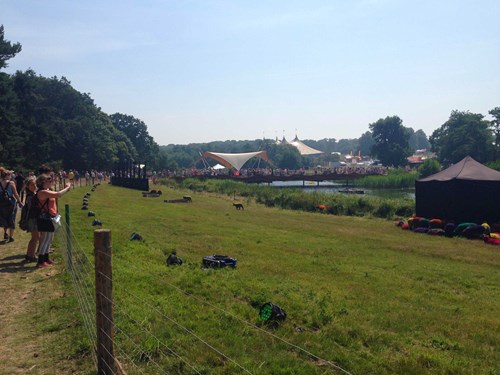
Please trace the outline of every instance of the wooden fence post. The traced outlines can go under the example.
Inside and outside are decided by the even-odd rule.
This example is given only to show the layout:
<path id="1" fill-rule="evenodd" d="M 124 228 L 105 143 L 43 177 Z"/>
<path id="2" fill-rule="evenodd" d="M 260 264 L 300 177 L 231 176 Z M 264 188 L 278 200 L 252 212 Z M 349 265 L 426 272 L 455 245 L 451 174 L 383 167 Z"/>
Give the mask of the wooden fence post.
<path id="1" fill-rule="evenodd" d="M 96 281 L 96 317 L 98 374 L 103 375 L 116 374 L 116 370 L 113 345 L 114 343 L 114 319 L 113 306 L 112 283 L 112 254 L 111 231 L 106 229 L 94 230 L 95 279 Z"/>

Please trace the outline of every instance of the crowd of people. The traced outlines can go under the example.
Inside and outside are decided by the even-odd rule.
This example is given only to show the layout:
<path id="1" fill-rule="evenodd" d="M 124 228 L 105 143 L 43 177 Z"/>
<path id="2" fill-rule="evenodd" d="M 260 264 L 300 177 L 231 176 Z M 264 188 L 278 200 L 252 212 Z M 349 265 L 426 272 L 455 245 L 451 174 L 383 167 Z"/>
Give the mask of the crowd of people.
<path id="1" fill-rule="evenodd" d="M 64 187 L 56 191 L 52 189 L 56 182 L 56 176 L 62 176 L 43 165 L 39 168 L 37 177 L 32 171 L 25 178 L 21 171 L 15 172 L 0 166 L 0 225 L 4 230 L 4 244 L 14 242 L 14 234 L 16 227 L 16 219 L 19 208 L 21 212 L 19 224 L 20 229 L 30 233 L 31 237 L 26 249 L 25 260 L 29 262 L 36 262 L 37 267 L 51 267 L 53 263 L 49 256 L 56 226 L 41 227 L 41 219 L 52 221 L 58 214 L 57 199 L 67 193 L 75 182 L 73 173 L 73 180 L 69 175 L 65 177 Z"/>
<path id="2" fill-rule="evenodd" d="M 383 166 L 373 165 L 349 165 L 349 166 L 327 167 L 321 167 L 305 169 L 305 168 L 296 169 L 266 168 L 253 168 L 243 169 L 236 171 L 226 168 L 216 169 L 212 168 L 196 169 L 194 168 L 177 171 L 164 170 L 157 173 L 155 171 L 153 177 L 159 178 L 160 177 L 182 177 L 211 176 L 223 176 L 231 175 L 244 177 L 261 176 L 299 176 L 322 175 L 350 175 L 354 174 L 361 175 L 383 175 L 387 174 L 387 168 Z"/>
<path id="3" fill-rule="evenodd" d="M 53 182 L 54 186 L 62 187 L 67 181 L 71 182 L 73 186 L 93 185 L 97 183 L 101 183 L 108 180 L 112 176 L 106 172 L 95 170 L 79 171 L 75 169 L 66 170 L 62 169 L 57 172 L 52 172 Z"/>

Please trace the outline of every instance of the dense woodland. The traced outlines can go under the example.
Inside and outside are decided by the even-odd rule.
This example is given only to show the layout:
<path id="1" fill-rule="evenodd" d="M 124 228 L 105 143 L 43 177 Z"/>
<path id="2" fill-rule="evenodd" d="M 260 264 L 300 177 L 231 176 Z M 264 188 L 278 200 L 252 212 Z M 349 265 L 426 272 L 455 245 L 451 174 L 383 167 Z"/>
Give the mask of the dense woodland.
<path id="1" fill-rule="evenodd" d="M 339 156 L 331 153 L 371 155 L 386 165 L 401 166 L 406 164 L 406 157 L 418 149 L 430 149 L 436 153 L 440 162 L 445 165 L 456 162 L 469 154 L 482 163 L 495 162 L 500 156 L 500 106 L 488 112 L 494 119 L 488 122 L 482 114 L 453 111 L 448 121 L 437 128 L 428 139 L 423 131 L 406 127 L 398 116 L 387 117 L 367 125 L 368 130 L 357 139 L 345 139 L 325 138 L 321 140 L 301 140 L 306 144 L 325 153 L 318 157 L 302 157 L 292 145 L 277 145 L 274 139 L 262 139 L 239 141 L 233 140 L 191 144 L 159 146 L 149 134 L 145 123 L 131 115 L 117 113 L 110 115 L 103 112 L 88 94 L 78 92 L 65 77 L 42 77 L 32 70 L 18 71 L 13 75 L 1 72 L 22 48 L 20 43 L 12 43 L 4 38 L 4 27 L 0 27 L 0 164 L 11 169 L 33 170 L 43 162 L 55 168 L 86 170 L 93 169 L 110 170 L 129 162 L 144 164 L 155 170 L 200 167 L 204 166 L 200 159 L 202 152 L 206 151 L 236 153 L 266 150 L 272 162 L 271 166 L 281 168 L 295 168 L 313 166 L 336 160 Z M 335 129 L 325 129 L 325 133 L 334 133 Z"/>

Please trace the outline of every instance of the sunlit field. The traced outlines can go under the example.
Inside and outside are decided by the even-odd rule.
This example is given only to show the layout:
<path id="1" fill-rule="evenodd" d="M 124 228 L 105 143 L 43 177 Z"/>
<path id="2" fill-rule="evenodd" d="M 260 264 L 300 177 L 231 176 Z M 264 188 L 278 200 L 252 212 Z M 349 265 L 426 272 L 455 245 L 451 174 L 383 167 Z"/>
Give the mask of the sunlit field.
<path id="1" fill-rule="evenodd" d="M 341 216 L 266 207 L 249 198 L 212 193 L 202 193 L 157 186 L 164 193 L 158 198 L 143 198 L 141 192 L 107 185 L 100 185 L 89 199 L 89 207 L 106 228 L 112 230 L 116 334 L 116 345 L 125 353 L 120 358 L 131 373 L 160 373 L 166 369 L 170 373 L 228 374 L 233 373 L 276 374 L 312 374 L 335 373 L 370 374 L 492 374 L 497 373 L 500 360 L 497 349 L 499 339 L 498 324 L 500 272 L 499 249 L 481 242 L 455 238 L 440 238 L 403 231 L 388 220 Z M 93 233 L 92 218 L 81 207 L 81 201 L 88 188 L 77 188 L 60 202 L 69 204 L 72 230 L 83 251 L 92 259 Z M 259 320 L 259 307 L 269 300 L 287 311 L 287 319 L 276 327 Z M 223 254 L 237 259 L 237 269 L 202 269 L 201 262 L 204 255 Z M 184 261 L 182 266 L 166 267 L 166 257 L 174 248 Z M 192 196 L 192 203 L 165 203 L 164 199 L 178 199 L 185 195 Z M 130 241 L 132 232 L 140 233 L 143 241 Z M 236 210 L 232 204 L 234 199 L 244 205 L 244 210 Z"/>

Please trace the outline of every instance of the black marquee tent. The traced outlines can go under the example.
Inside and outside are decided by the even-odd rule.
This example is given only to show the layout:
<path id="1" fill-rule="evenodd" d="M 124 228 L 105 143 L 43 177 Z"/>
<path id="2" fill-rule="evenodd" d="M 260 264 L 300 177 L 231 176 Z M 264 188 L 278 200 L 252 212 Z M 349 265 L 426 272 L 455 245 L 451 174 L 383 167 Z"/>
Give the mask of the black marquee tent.
<path id="1" fill-rule="evenodd" d="M 416 181 L 415 185 L 416 215 L 422 217 L 443 219 L 448 221 L 481 223 L 485 221 L 491 223 L 500 222 L 500 173 L 483 165 L 468 156 L 461 161 L 438 173 Z"/>

